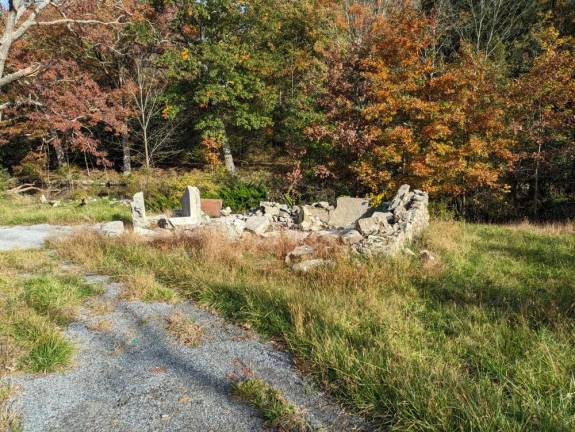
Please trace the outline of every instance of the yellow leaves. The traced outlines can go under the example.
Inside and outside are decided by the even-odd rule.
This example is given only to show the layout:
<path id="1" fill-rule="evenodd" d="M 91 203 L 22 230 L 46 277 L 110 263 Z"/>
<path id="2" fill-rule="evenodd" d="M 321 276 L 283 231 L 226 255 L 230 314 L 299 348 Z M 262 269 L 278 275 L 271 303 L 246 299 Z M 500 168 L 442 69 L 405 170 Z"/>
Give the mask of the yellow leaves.
<path id="1" fill-rule="evenodd" d="M 190 53 L 188 48 L 184 48 L 180 54 L 181 59 L 184 61 L 188 61 L 190 57 Z"/>

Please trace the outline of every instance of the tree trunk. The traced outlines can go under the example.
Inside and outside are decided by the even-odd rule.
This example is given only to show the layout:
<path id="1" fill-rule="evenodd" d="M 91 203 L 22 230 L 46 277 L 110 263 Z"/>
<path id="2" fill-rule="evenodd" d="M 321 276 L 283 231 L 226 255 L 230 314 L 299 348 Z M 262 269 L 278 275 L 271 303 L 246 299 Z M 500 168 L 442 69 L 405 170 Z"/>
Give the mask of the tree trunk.
<path id="1" fill-rule="evenodd" d="M 236 175 L 236 169 L 231 149 L 227 140 L 224 140 L 224 142 L 222 145 L 222 149 L 224 160 L 225 167 L 228 173 L 232 175 Z"/>
<path id="2" fill-rule="evenodd" d="M 131 149 L 128 140 L 128 139 L 125 135 L 123 136 L 122 137 L 122 141 L 123 163 L 123 174 L 126 175 L 131 173 Z"/>
<path id="3" fill-rule="evenodd" d="M 539 179 L 540 161 L 540 157 L 542 149 L 542 145 L 539 143 L 538 147 L 536 163 L 534 177 L 535 175 L 534 197 L 533 210 L 534 218 L 537 219 L 539 215 Z"/>
<path id="4" fill-rule="evenodd" d="M 56 145 L 58 146 L 54 146 L 55 154 L 56 152 L 57 167 L 60 168 L 65 165 L 65 154 L 62 145 Z"/>

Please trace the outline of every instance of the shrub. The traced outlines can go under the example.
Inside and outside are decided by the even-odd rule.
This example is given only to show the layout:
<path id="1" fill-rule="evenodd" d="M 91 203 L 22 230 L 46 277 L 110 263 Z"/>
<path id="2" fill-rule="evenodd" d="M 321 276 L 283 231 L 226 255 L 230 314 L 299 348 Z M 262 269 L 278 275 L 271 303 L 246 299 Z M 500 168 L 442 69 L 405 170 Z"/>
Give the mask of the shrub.
<path id="1" fill-rule="evenodd" d="M 219 191 L 219 196 L 224 202 L 224 206 L 228 206 L 237 211 L 241 211 L 258 206 L 260 201 L 267 199 L 267 188 L 261 183 L 258 184 L 244 181 L 240 179 L 232 179 L 224 186 Z"/>

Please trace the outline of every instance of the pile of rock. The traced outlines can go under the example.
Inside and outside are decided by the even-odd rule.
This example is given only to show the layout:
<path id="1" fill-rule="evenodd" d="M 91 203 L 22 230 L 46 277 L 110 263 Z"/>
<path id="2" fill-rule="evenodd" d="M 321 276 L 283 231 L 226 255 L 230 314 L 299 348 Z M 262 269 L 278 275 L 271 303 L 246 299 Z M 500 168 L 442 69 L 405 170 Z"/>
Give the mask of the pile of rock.
<path id="1" fill-rule="evenodd" d="M 266 201 L 246 214 L 231 214 L 230 208 L 222 209 L 219 203 L 219 217 L 215 217 L 212 204 L 211 218 L 202 209 L 202 200 L 198 189 L 194 187 L 187 187 L 182 197 L 181 216 L 152 218 L 146 216 L 143 193 L 135 194 L 131 204 L 134 230 L 142 234 L 149 234 L 155 223 L 159 229 L 186 230 L 208 225 L 220 229 L 228 236 L 235 239 L 241 237 L 245 231 L 261 236 L 269 237 L 279 233 L 296 236 L 302 240 L 313 231 L 320 236 L 327 236 L 338 239 L 341 243 L 351 246 L 355 251 L 368 255 L 397 253 L 409 241 L 420 234 L 427 225 L 429 220 L 427 194 L 418 190 L 410 191 L 409 185 L 403 185 L 392 201 L 375 208 L 370 207 L 368 198 L 338 197 L 335 207 L 326 202 L 318 202 L 310 205 L 294 206 Z"/>
<path id="2" fill-rule="evenodd" d="M 392 255 L 400 251 L 408 242 L 421 235 L 429 223 L 428 200 L 428 194 L 418 189 L 411 192 L 409 185 L 402 185 L 393 200 L 388 205 L 387 203 L 376 209 L 370 217 L 362 218 L 357 221 L 357 229 L 363 238 L 354 245 L 354 249 L 365 255 L 383 254 Z"/>

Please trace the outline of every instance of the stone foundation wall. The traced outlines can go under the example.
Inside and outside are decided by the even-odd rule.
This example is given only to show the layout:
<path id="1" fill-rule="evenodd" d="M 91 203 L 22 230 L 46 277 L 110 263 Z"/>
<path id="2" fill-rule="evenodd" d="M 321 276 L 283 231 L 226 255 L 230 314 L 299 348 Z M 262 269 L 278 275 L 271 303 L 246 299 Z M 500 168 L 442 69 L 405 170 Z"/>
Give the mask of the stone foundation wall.
<path id="1" fill-rule="evenodd" d="M 221 210 L 221 217 L 209 217 L 201 211 L 199 192 L 196 188 L 188 187 L 185 192 L 182 201 L 184 217 L 159 218 L 154 226 L 152 218 L 146 217 L 142 193 L 136 194 L 132 205 L 135 229 L 150 234 L 145 228 L 172 230 L 193 230 L 200 226 L 211 226 L 222 230 L 233 239 L 240 238 L 245 231 L 264 237 L 282 233 L 303 238 L 313 232 L 317 235 L 338 238 L 341 243 L 349 246 L 359 253 L 369 256 L 381 254 L 392 255 L 400 251 L 406 244 L 421 234 L 429 223 L 428 196 L 424 191 L 412 190 L 409 185 L 402 185 L 392 201 L 376 207 L 369 207 L 369 200 L 363 198 L 339 197 L 335 206 L 322 202 L 307 205 L 290 207 L 284 204 L 272 202 L 261 202 L 259 206 L 246 214 L 231 214 L 230 208 Z"/>

